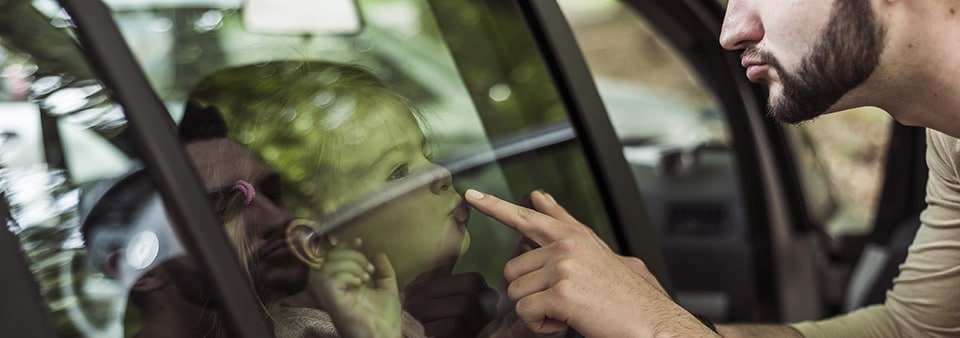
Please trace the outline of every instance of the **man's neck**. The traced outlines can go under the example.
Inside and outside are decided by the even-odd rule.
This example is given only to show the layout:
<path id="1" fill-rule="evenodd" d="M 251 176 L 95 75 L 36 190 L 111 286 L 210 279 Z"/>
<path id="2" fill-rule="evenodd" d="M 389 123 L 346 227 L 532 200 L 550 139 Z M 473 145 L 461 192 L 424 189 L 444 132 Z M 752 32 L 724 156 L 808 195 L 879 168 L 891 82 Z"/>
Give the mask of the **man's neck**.
<path id="1" fill-rule="evenodd" d="M 960 52 L 960 13 L 950 14 L 950 7 L 934 2 L 924 3 L 912 7 L 907 11 L 900 11 L 889 19 L 896 22 L 888 30 L 888 48 L 883 56 L 885 66 L 872 76 L 865 84 L 864 101 L 874 101 L 878 107 L 885 110 L 902 123 L 934 129 L 960 139 Z"/>

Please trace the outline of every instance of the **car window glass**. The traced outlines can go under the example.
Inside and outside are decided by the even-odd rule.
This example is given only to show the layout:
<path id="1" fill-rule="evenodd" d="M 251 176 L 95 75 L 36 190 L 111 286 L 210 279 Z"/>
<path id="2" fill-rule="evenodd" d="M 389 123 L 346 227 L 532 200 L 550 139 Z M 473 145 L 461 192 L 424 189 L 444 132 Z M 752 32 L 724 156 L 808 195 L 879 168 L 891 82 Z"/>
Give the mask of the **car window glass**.
<path id="1" fill-rule="evenodd" d="M 108 92 L 94 75 L 72 35 L 69 20 L 55 3 L 8 1 L 0 5 L 0 83 L 0 201 L 6 204 L 0 209 L 11 210 L 9 230 L 18 235 L 23 251 L 52 317 L 57 335 L 67 337 L 110 337 L 159 334 L 165 336 L 194 336 L 213 335 L 221 331 L 206 288 L 210 285 L 182 246 L 169 220 L 167 209 L 149 179 L 150 168 L 143 167 L 125 132 L 126 122 L 122 109 L 109 97 Z"/>
<path id="2" fill-rule="evenodd" d="M 750 240 L 752 224 L 748 224 L 741 185 L 747 180 L 740 175 L 725 111 L 692 68 L 653 27 L 650 22 L 632 7 L 621 2 L 565 0 L 559 2 L 572 27 L 617 134 L 623 145 L 623 151 L 643 198 L 643 204 L 660 238 L 677 301 L 692 311 L 708 316 L 714 320 L 750 320 L 757 301 Z M 724 264 L 700 264 L 695 262 L 712 262 L 715 257 L 727 257 Z M 721 271 L 740 271 L 735 274 Z"/>
<path id="3" fill-rule="evenodd" d="M 368 336 L 397 327 L 405 334 L 436 336 L 472 336 L 499 333 L 530 335 L 512 312 L 501 273 L 505 261 L 531 247 L 510 229 L 465 207 L 461 194 L 470 186 L 525 205 L 528 192 L 542 188 L 613 245 L 613 232 L 576 134 L 518 8 L 509 1 L 456 1 L 364 0 L 356 2 L 363 19 L 360 33 L 344 35 L 313 31 L 297 34 L 262 33 L 244 24 L 241 1 L 200 2 L 182 6 L 163 2 L 107 1 L 142 68 L 178 123 L 180 137 L 258 291 L 280 337 L 336 331 L 344 335 Z"/>

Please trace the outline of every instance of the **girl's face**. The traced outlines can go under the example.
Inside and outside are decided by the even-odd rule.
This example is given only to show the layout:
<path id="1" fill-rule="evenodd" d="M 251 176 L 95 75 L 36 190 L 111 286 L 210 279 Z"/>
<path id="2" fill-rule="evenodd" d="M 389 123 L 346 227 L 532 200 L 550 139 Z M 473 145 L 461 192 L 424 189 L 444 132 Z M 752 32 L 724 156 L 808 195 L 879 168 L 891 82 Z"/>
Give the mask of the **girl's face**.
<path id="1" fill-rule="evenodd" d="M 332 235 L 341 240 L 363 239 L 362 251 L 370 258 L 381 251 L 388 256 L 397 274 L 399 286 L 403 288 L 423 272 L 449 273 L 459 256 L 469 245 L 469 234 L 466 229 L 468 211 L 463 200 L 454 189 L 450 172 L 434 163 L 428 157 L 426 140 L 411 112 L 389 104 L 381 104 L 375 109 L 359 109 L 329 133 L 320 155 L 320 179 L 329 180 L 318 192 L 323 204 L 320 210 L 326 214 L 361 195 L 382 190 L 384 185 L 411 179 L 421 171 L 443 172 L 427 183 L 372 210 L 334 230 Z"/>

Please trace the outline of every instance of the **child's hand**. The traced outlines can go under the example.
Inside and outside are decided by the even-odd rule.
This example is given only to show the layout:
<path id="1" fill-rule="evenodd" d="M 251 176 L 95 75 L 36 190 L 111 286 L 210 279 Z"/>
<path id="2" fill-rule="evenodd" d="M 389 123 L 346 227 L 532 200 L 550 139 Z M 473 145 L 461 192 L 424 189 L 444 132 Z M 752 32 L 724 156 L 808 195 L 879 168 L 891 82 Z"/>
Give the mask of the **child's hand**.
<path id="1" fill-rule="evenodd" d="M 338 332 L 341 337 L 401 337 L 401 308 L 395 273 L 389 260 L 385 254 L 379 253 L 372 263 L 358 250 L 362 242 L 358 239 L 351 243 L 338 243 L 327 254 L 321 269 L 311 271 L 309 292 L 330 315 Z"/>

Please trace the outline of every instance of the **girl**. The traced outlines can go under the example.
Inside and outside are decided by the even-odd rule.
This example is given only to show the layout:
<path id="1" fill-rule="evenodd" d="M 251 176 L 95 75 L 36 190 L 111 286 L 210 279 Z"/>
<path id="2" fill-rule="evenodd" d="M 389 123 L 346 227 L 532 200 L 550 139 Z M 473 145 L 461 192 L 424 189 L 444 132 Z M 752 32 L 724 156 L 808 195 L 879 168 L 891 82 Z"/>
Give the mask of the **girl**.
<path id="1" fill-rule="evenodd" d="M 458 258 L 470 244 L 465 224 L 469 215 L 461 197 L 453 188 L 450 172 L 431 161 L 427 143 L 418 123 L 416 109 L 406 100 L 369 72 L 353 66 L 321 62 L 279 61 L 221 70 L 203 80 L 191 95 L 190 101 L 217 108 L 221 111 L 233 138 L 256 152 L 287 181 L 285 199 L 296 214 L 322 220 L 316 224 L 297 222 L 287 232 L 295 254 L 311 268 L 310 283 L 304 292 L 270 306 L 275 317 L 303 318 L 303 312 L 289 313 L 288 308 L 321 308 L 330 316 L 342 335 L 384 334 L 402 322 L 406 336 L 422 332 L 422 327 L 400 310 L 400 292 L 416 279 L 449 275 Z"/>

